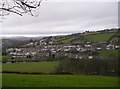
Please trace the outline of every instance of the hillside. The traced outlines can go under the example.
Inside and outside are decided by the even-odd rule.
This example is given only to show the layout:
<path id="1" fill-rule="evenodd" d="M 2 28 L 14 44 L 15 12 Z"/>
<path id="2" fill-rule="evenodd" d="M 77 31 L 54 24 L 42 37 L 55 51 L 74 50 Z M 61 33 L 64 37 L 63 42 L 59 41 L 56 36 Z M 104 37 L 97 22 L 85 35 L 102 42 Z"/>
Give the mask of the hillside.
<path id="1" fill-rule="evenodd" d="M 46 39 L 46 41 L 50 43 L 51 42 L 56 42 L 59 44 L 57 45 L 64 44 L 79 44 L 84 43 L 88 41 L 93 42 L 91 43 L 96 43 L 102 41 L 116 41 L 120 40 L 120 32 L 119 34 L 120 29 L 107 29 L 109 30 L 94 31 L 95 32 L 91 31 L 92 32 L 87 31 L 82 33 L 78 33 L 69 35 L 61 36 L 54 36 L 42 38 L 39 37 L 35 39 L 34 37 L 32 38 L 32 37 L 28 39 L 29 38 L 22 38 L 20 39 L 25 39 L 24 41 L 17 39 L 19 38 L 9 39 L 3 39 L 2 42 L 3 45 L 9 47 L 22 46 L 20 45 L 28 43 L 30 39 L 32 39 L 35 41 L 35 40 L 37 41 L 41 40 Z"/>
<path id="2" fill-rule="evenodd" d="M 99 55 L 100 50 L 101 51 L 105 51 L 109 52 L 111 50 L 118 50 L 120 48 L 119 44 L 120 44 L 119 40 L 120 38 L 120 32 L 119 34 L 120 29 L 106 29 L 108 30 L 94 31 L 90 31 L 92 32 L 87 31 L 82 33 L 78 33 L 69 35 L 61 36 L 55 36 L 45 37 L 41 39 L 37 40 L 32 39 L 28 41 L 12 40 L 9 39 L 3 40 L 3 49 L 2 54 L 7 55 L 12 54 L 19 57 L 19 54 L 22 57 L 26 56 L 29 53 L 32 57 L 39 58 L 43 56 L 46 57 L 50 56 L 53 57 L 58 57 L 62 55 L 66 55 L 70 57 L 72 56 L 77 57 L 92 55 Z M 111 55 L 113 55 L 118 51 L 116 51 Z M 14 52 L 12 51 L 13 49 L 14 51 Z M 70 54 L 71 52 L 72 54 L 72 55 Z M 102 56 L 104 54 L 103 52 Z M 7 48 L 7 52 L 6 50 Z M 10 48 L 12 49 L 9 49 Z M 18 48 L 20 49 L 17 49 Z M 21 51 L 18 51 L 19 50 Z M 89 52 L 90 51 L 92 52 Z"/>
<path id="3" fill-rule="evenodd" d="M 5 47 L 19 47 L 24 44 L 28 43 L 30 41 L 23 41 L 19 40 L 7 39 L 2 39 L 2 45 Z"/>
<path id="4" fill-rule="evenodd" d="M 76 43 L 90 41 L 94 43 L 96 43 L 102 41 L 103 41 L 118 40 L 118 37 L 120 37 L 120 35 L 119 31 L 118 33 L 119 29 L 114 29 L 110 30 L 105 30 L 93 32 L 87 32 L 74 34 L 62 37 L 51 41 L 49 42 L 56 42 L 64 44 L 68 43 L 66 44 L 71 43 Z"/>

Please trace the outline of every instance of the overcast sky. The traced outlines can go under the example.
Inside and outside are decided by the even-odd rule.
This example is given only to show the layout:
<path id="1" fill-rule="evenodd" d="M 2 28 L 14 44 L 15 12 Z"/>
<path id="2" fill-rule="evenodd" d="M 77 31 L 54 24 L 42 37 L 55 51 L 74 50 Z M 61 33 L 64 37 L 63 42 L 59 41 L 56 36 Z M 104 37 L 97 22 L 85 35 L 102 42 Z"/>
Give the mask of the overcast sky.
<path id="1" fill-rule="evenodd" d="M 23 16 L 22 17 L 15 14 L 12 14 L 7 17 L 1 24 L 0 22 L 0 29 L 2 29 L 2 35 L 6 35 L 10 34 L 13 35 L 34 34 L 41 35 L 60 34 L 75 33 L 82 32 L 87 30 L 94 31 L 109 28 L 118 27 L 118 3 L 116 2 L 94 2 L 96 0 L 93 0 L 93 2 L 78 2 L 80 0 L 70 0 L 69 2 L 65 0 L 67 2 L 54 2 L 56 1 L 50 2 L 50 0 L 49 0 L 43 2 L 39 10 L 39 16 L 37 17 L 33 17 L 29 15 L 26 14 Z M 114 0 L 116 1 L 118 0 Z"/>

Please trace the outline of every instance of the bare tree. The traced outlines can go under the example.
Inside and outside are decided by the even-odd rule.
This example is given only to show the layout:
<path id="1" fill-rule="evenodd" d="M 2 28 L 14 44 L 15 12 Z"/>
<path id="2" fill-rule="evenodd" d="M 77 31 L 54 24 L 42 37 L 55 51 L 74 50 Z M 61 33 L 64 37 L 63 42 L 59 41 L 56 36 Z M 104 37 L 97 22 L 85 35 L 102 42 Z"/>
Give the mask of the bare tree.
<path id="1" fill-rule="evenodd" d="M 0 0 L 0 17 L 4 18 L 5 17 L 11 13 L 13 13 L 17 14 L 21 16 L 23 16 L 24 13 L 27 13 L 33 16 L 38 16 L 37 10 L 38 10 L 41 4 L 42 0 Z"/>

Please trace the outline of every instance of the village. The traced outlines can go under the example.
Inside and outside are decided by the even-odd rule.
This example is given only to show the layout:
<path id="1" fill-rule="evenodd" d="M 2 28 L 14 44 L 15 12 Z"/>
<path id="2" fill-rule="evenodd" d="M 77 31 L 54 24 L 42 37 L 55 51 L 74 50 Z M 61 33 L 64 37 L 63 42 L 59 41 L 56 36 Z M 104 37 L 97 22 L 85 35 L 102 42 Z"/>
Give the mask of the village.
<path id="1" fill-rule="evenodd" d="M 99 56 L 98 53 L 102 51 L 112 50 L 116 50 L 120 49 L 120 45 L 116 45 L 117 41 L 108 41 L 110 42 L 103 41 L 105 42 L 101 41 L 93 44 L 93 42 L 89 41 L 78 44 L 68 43 L 70 44 L 64 44 L 58 45 L 58 42 L 50 42 L 52 41 L 48 42 L 48 40 L 47 42 L 48 38 L 45 39 L 42 39 L 38 41 L 30 42 L 24 45 L 24 47 L 16 48 L 10 48 L 6 49 L 7 55 L 11 56 L 11 58 L 30 58 L 34 59 L 38 58 L 37 59 L 41 57 L 47 57 L 58 58 L 62 56 L 69 57 L 79 58 L 81 59 L 85 57 L 89 57 L 87 58 L 92 59 L 93 57 L 97 57 Z"/>
<path id="2" fill-rule="evenodd" d="M 119 75 L 120 71 L 119 67 L 120 47 L 120 17 L 119 19 L 120 13 L 120 2 L 117 0 L 104 0 L 104 2 L 100 0 L 92 0 L 90 1 L 84 0 L 27 0 L 0 0 L 0 33 L 1 31 L 0 38 L 0 64 L 1 68 L 0 73 L 0 88 L 5 89 L 13 89 L 24 88 L 22 89 L 31 88 L 55 88 L 75 88 L 95 88 L 119 88 Z"/>

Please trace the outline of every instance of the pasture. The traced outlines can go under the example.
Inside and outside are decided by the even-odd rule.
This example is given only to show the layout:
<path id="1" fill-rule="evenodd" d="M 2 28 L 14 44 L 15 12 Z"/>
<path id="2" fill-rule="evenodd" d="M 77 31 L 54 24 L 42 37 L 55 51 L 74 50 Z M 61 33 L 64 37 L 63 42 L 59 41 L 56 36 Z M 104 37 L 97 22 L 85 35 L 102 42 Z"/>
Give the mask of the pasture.
<path id="1" fill-rule="evenodd" d="M 109 40 L 109 38 L 113 36 L 115 33 L 114 32 L 112 33 L 103 33 L 99 34 L 101 33 L 92 35 L 88 35 L 84 38 L 87 39 L 88 41 L 97 42 L 101 41 L 105 41 Z"/>
<path id="2" fill-rule="evenodd" d="M 103 51 L 98 54 L 101 56 L 120 56 L 119 51 L 120 53 L 120 50 L 112 50 L 108 51 Z"/>
<path id="3" fill-rule="evenodd" d="M 103 76 L 87 75 L 41 75 L 25 74 L 17 74 L 3 73 L 2 76 L 2 86 L 5 87 L 117 87 L 118 85 L 118 79 L 117 77 Z M 5 64 L 1 65 L 3 66 L 3 71 L 11 71 L 28 72 L 42 72 L 46 73 L 55 72 L 55 68 L 56 68 L 59 62 L 34 62 L 30 63 L 17 63 Z"/>
<path id="4" fill-rule="evenodd" d="M 77 75 L 33 75 L 17 74 L 3 74 L 3 87 L 117 87 L 118 85 L 118 79 L 117 77 L 113 77 L 99 76 Z"/>
<path id="5" fill-rule="evenodd" d="M 74 40 L 81 39 L 79 40 L 84 42 L 87 41 L 91 41 L 95 43 L 101 41 L 108 41 L 112 36 L 116 34 L 117 36 L 116 32 L 112 31 L 114 32 L 94 32 L 82 34 L 73 35 L 66 37 L 60 38 L 52 41 L 57 41 L 63 43 L 70 43 L 72 41 L 76 41 Z M 113 37 L 112 39 L 114 40 L 119 38 L 118 37 L 116 38 Z M 81 36 L 82 36 L 82 37 L 81 38 Z"/>
<path id="6" fill-rule="evenodd" d="M 57 66 L 59 62 L 33 62 L 29 63 L 14 63 L 6 64 L 8 63 L 2 64 L 2 71 L 6 71 L 19 72 L 40 72 L 45 73 L 54 72 L 56 67 L 57 67 Z"/>

